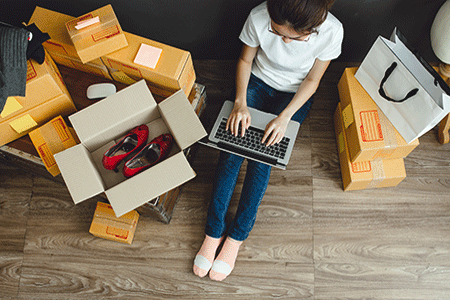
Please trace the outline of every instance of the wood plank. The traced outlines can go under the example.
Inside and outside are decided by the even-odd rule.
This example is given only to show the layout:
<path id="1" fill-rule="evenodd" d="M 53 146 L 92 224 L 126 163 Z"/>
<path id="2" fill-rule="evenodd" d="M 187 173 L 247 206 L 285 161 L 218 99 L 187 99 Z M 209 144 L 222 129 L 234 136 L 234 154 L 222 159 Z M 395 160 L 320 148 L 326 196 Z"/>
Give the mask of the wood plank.
<path id="1" fill-rule="evenodd" d="M 344 299 L 384 299 L 388 300 L 405 299 L 417 300 L 440 299 L 448 299 L 449 295 L 448 283 L 450 279 L 450 267 L 423 265 L 419 264 L 401 265 L 393 263 L 373 262 L 369 264 L 357 263 L 320 263 L 316 264 L 315 291 L 315 300 Z"/>
<path id="2" fill-rule="evenodd" d="M 290 264 L 269 262 L 265 263 L 255 262 L 238 262 L 232 277 L 223 282 L 214 282 L 206 278 L 199 278 L 191 273 L 192 263 L 191 258 L 166 259 L 156 258 L 134 258 L 115 260 L 99 253 L 97 257 L 87 258 L 62 256 L 64 255 L 25 257 L 21 281 L 21 292 L 20 296 L 24 299 L 46 299 L 50 298 L 65 299 L 96 299 L 110 297 L 132 299 L 172 299 L 176 298 L 191 299 L 228 299 L 232 293 L 234 299 L 256 299 L 279 298 L 312 299 L 313 287 L 312 265 Z"/>

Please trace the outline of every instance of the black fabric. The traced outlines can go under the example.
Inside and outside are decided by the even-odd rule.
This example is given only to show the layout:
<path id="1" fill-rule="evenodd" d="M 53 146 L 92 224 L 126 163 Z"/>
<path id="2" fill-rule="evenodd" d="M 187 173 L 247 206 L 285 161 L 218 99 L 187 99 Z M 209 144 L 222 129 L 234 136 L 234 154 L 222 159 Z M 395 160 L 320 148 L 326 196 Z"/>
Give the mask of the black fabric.
<path id="1" fill-rule="evenodd" d="M 23 28 L 4 26 L 0 25 L 0 111 L 2 111 L 6 102 L 7 97 L 12 96 L 25 96 L 27 69 L 27 61 L 26 54 L 28 43 L 29 32 Z"/>
<path id="2" fill-rule="evenodd" d="M 24 28 L 32 33 L 32 38 L 28 45 L 26 55 L 27 55 L 27 59 L 33 58 L 35 60 L 40 64 L 44 63 L 45 57 L 45 52 L 42 43 L 50 39 L 50 37 L 47 33 L 43 33 L 34 23 L 27 26 L 24 26 Z"/>

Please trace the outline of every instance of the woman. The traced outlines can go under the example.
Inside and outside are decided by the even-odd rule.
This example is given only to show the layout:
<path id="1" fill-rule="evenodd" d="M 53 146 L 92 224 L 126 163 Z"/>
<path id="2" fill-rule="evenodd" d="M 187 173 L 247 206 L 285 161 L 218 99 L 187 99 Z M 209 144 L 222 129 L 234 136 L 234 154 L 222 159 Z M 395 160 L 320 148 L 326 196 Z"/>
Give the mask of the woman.
<path id="1" fill-rule="evenodd" d="M 233 109 L 228 120 L 226 127 L 232 134 L 237 135 L 240 129 L 243 136 L 252 122 L 247 106 L 278 115 L 267 126 L 261 142 L 269 146 L 280 142 L 290 119 L 302 123 L 310 110 L 312 99 L 321 79 L 331 60 L 336 58 L 340 55 L 343 36 L 343 26 L 329 11 L 334 0 L 269 0 L 252 9 L 239 38 L 244 44 L 237 64 L 236 79 L 236 96 Z M 239 203 L 234 220 L 227 229 L 225 222 L 225 217 L 239 173 L 244 158 L 221 151 L 217 170 L 205 230 L 206 236 L 194 262 L 193 272 L 203 278 L 208 272 L 211 279 L 220 281 L 226 278 L 233 269 L 240 245 L 248 236 L 254 224 L 258 207 L 263 197 L 269 181 L 271 167 L 265 164 L 249 160 Z M 223 240 L 223 247 L 215 260 L 216 251 Z"/>

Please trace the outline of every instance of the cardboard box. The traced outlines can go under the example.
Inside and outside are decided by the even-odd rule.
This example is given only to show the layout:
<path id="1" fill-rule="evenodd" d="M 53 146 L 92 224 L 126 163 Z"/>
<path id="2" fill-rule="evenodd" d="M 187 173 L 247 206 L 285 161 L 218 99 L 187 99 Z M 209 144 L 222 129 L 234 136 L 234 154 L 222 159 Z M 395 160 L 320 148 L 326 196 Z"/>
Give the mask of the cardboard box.
<path id="1" fill-rule="evenodd" d="M 90 62 L 83 64 L 79 58 L 77 57 L 66 56 L 55 53 L 51 54 L 54 61 L 59 64 L 62 65 L 88 73 L 112 80 L 108 70 L 105 66 L 100 59 L 96 59 Z"/>
<path id="2" fill-rule="evenodd" d="M 187 148 L 206 135 L 206 132 L 187 98 L 181 90 L 160 103 L 156 103 L 144 80 L 142 80 L 68 117 L 82 143 L 54 155 L 64 180 L 75 203 L 81 202 L 103 192 L 111 204 L 118 217 L 134 209 L 193 178 L 195 174 L 182 151 Z M 142 124 L 148 124 L 150 133 L 149 141 L 160 134 L 169 132 L 173 135 L 175 143 L 166 159 L 150 168 L 128 179 L 123 176 L 121 172 L 117 173 L 104 169 L 101 162 L 104 152 L 114 144 L 131 129 Z"/>
<path id="3" fill-rule="evenodd" d="M 387 159 L 378 159 L 370 161 L 355 162 L 351 163 L 348 149 L 346 133 L 344 129 L 344 125 L 341 108 L 341 103 L 339 103 L 334 114 L 334 121 L 341 171 L 344 191 L 356 190 L 360 190 L 368 188 L 375 188 L 396 186 L 406 177 L 406 173 L 403 158 Z"/>
<path id="4" fill-rule="evenodd" d="M 60 73 L 50 55 L 46 53 L 44 63 L 41 65 L 32 59 L 27 61 L 27 76 L 25 97 L 21 97 L 17 96 L 8 98 L 4 108 L 0 116 L 0 122 L 15 118 L 24 112 L 60 95 L 64 94 L 71 102 L 72 100 Z"/>
<path id="5" fill-rule="evenodd" d="M 60 172 L 53 155 L 59 152 L 69 148 L 77 144 L 76 139 L 62 117 L 58 116 L 42 126 L 34 130 L 29 133 L 30 138 L 44 164 L 46 168 L 53 176 L 57 176 Z"/>
<path id="6" fill-rule="evenodd" d="M 167 97 L 171 95 L 180 89 L 182 89 L 188 97 L 196 79 L 192 58 L 189 52 L 144 38 L 130 33 L 125 33 L 128 43 L 128 47 L 122 49 L 103 56 L 102 59 L 104 63 L 113 73 L 122 72 L 132 79 L 136 80 L 145 79 L 149 85 L 152 93 Z M 134 60 L 142 44 L 143 45 L 148 45 L 162 50 L 155 69 L 134 63 Z"/>
<path id="7" fill-rule="evenodd" d="M 343 111 L 343 118 L 351 162 L 370 161 L 379 158 L 398 158 L 405 157 L 419 145 L 418 139 L 408 144 L 384 115 L 373 100 L 356 79 L 354 76 L 356 72 L 357 68 L 346 68 L 338 84 L 339 95 Z"/>
<path id="8" fill-rule="evenodd" d="M 69 21 L 65 24 L 69 35 L 77 52 L 78 55 L 83 63 L 85 63 L 109 53 L 128 46 L 127 40 L 118 21 L 111 5 L 107 5 L 84 15 Z M 77 30 L 77 27 L 80 23 L 95 19 L 98 17 L 99 22 Z"/>
<path id="9" fill-rule="evenodd" d="M 62 94 L 41 104 L 23 112 L 10 119 L 0 121 L 0 146 L 4 145 L 27 134 L 34 129 L 42 125 L 59 115 L 66 116 L 76 111 L 76 107 L 70 98 L 66 94 Z"/>
<path id="10" fill-rule="evenodd" d="M 98 202 L 90 228 L 89 232 L 93 235 L 99 237 L 110 240 L 131 244 L 135 233 L 139 216 L 138 212 L 134 211 L 129 212 L 119 218 L 115 216 L 112 206 L 106 203 Z"/>

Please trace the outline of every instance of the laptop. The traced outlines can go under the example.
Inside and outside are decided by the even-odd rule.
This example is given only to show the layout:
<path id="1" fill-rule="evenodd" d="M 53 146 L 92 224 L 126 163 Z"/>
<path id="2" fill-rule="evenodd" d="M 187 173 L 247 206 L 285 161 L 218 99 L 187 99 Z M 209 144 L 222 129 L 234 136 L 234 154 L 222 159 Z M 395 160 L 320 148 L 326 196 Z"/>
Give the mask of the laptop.
<path id="1" fill-rule="evenodd" d="M 246 131 L 244 137 L 241 137 L 239 132 L 238 136 L 233 136 L 229 130 L 225 130 L 226 123 L 234 105 L 233 101 L 226 100 L 222 107 L 208 136 L 198 142 L 204 145 L 245 157 L 249 159 L 261 162 L 281 169 L 285 169 L 289 161 L 300 126 L 298 122 L 290 120 L 283 138 L 279 143 L 271 146 L 265 146 L 261 141 L 266 125 L 277 116 L 273 114 L 268 113 L 249 107 L 248 107 L 251 117 L 251 125 Z"/>

